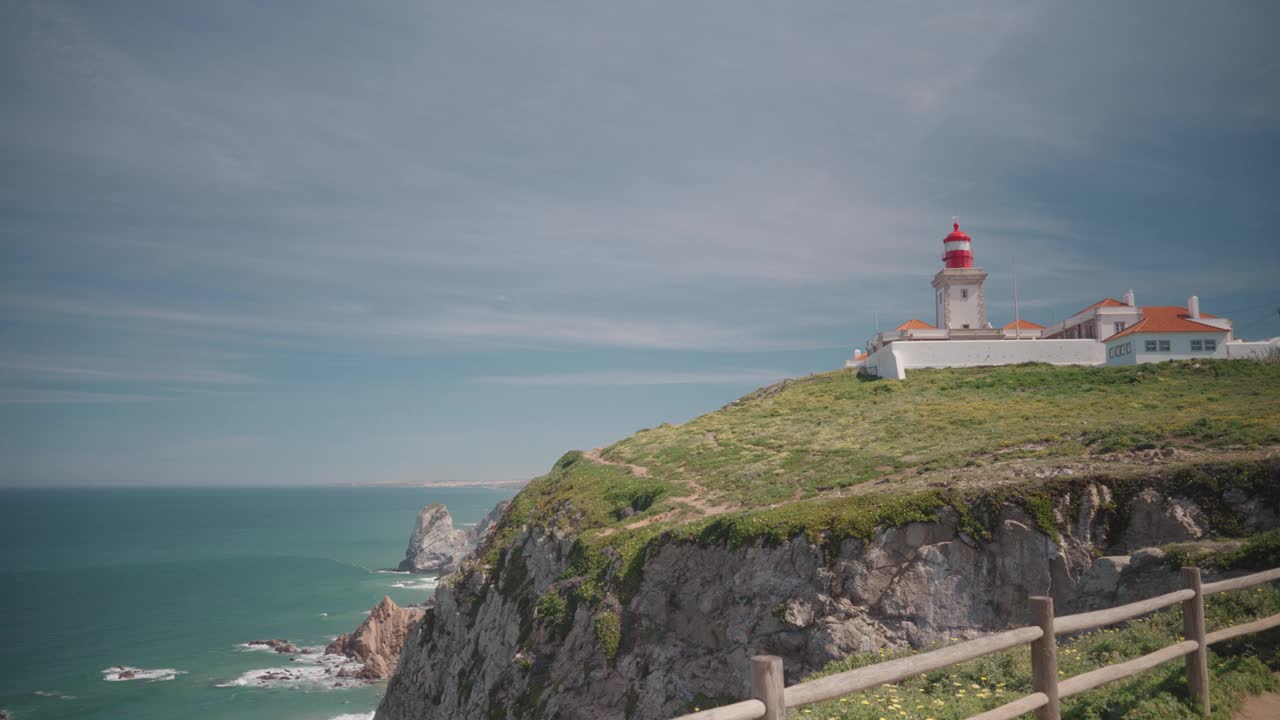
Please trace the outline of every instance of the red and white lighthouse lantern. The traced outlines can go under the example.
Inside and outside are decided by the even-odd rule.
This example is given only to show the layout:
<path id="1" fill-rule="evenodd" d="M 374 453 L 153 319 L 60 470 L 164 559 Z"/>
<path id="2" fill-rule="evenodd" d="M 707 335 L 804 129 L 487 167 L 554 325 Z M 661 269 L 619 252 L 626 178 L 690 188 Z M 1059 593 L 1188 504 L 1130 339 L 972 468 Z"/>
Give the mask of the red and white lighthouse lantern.
<path id="1" fill-rule="evenodd" d="M 973 254 L 971 248 L 971 238 L 959 229 L 958 218 L 953 223 L 953 231 L 944 238 L 944 258 L 945 268 L 973 268 Z"/>

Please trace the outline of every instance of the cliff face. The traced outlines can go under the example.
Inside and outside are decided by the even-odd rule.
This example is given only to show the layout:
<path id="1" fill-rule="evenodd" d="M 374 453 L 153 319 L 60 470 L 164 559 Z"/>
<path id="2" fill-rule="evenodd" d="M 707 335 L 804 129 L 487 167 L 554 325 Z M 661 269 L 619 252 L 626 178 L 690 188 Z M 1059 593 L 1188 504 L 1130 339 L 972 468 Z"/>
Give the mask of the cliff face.
<path id="1" fill-rule="evenodd" d="M 788 683 L 850 653 L 887 646 L 922 645 L 1024 623 L 1029 595 L 1052 595 L 1064 612 L 1104 605 L 1176 584 L 1176 573 L 1159 560 L 1159 550 L 1128 555 L 1139 548 L 1206 536 L 1211 530 L 1211 513 L 1234 509 L 1240 521 L 1254 528 L 1275 526 L 1275 511 L 1257 499 L 1237 492 L 1233 503 L 1205 509 L 1188 497 L 1168 497 L 1155 479 L 1143 488 L 1077 482 L 1034 516 L 1018 501 L 992 504 L 981 521 L 987 532 L 975 533 L 968 509 L 943 508 L 933 521 L 878 528 L 869 539 L 845 539 L 834 545 L 800 535 L 776 543 L 763 540 L 740 544 L 667 539 L 650 545 L 637 565 L 617 569 L 616 580 L 601 587 L 596 575 L 581 572 L 582 556 L 573 534 L 532 525 L 522 527 L 490 567 L 475 561 L 437 590 L 436 605 L 410 633 L 376 718 L 383 720 L 434 718 L 665 718 L 679 713 L 697 698 L 740 698 L 748 695 L 749 657 L 765 652 L 785 658 Z M 1094 561 L 1106 547 L 1117 554 Z M 1118 500 L 1125 518 L 1114 516 Z"/>

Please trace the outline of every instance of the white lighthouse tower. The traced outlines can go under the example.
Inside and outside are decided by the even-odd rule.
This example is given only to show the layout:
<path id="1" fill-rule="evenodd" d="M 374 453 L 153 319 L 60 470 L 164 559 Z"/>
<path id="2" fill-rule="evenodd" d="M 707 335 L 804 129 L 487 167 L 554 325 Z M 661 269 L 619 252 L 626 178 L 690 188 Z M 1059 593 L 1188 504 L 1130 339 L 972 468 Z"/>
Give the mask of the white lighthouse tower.
<path id="1" fill-rule="evenodd" d="M 944 268 L 935 275 L 932 285 L 935 290 L 936 310 L 936 328 L 952 330 L 980 330 L 987 327 L 984 286 L 987 273 L 980 268 L 974 267 L 970 236 L 960 230 L 958 220 L 954 218 L 953 231 L 944 238 Z"/>

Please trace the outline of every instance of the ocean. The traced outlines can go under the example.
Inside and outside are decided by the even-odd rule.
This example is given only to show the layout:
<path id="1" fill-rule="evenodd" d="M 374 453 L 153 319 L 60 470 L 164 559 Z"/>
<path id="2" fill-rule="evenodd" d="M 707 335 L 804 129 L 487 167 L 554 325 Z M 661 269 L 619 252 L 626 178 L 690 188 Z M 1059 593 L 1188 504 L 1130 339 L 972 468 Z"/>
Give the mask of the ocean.
<path id="1" fill-rule="evenodd" d="M 321 646 L 340 633 L 352 631 L 385 594 L 401 605 L 426 599 L 436 583 L 433 577 L 377 572 L 395 566 L 402 557 L 419 508 L 430 502 L 445 502 L 458 526 L 474 523 L 515 490 L 482 488 L 276 488 L 268 489 L 77 489 L 0 491 L 0 706 L 18 720 L 73 718 L 80 720 L 348 720 L 369 717 L 383 689 L 381 684 L 335 689 L 322 682 L 294 682 L 265 688 L 244 683 L 244 674 L 267 667 L 301 667 L 288 656 L 243 647 L 251 639 L 283 638 L 302 646 Z M 122 666 L 151 672 L 141 679 L 110 681 L 109 669 Z"/>

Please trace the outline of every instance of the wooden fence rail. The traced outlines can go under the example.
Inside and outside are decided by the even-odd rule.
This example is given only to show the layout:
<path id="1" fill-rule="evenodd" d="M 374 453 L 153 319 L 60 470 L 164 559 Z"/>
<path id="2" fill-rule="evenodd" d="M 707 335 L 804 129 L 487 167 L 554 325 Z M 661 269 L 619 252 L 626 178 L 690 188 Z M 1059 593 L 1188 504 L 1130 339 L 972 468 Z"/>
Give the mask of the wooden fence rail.
<path id="1" fill-rule="evenodd" d="M 1206 595 L 1242 589 L 1280 579 L 1280 568 L 1202 585 L 1199 568 L 1182 568 L 1183 590 L 1117 607 L 1055 618 L 1051 597 L 1031 597 L 1032 624 L 904 658 L 892 660 L 784 688 L 782 659 L 775 656 L 753 656 L 751 670 L 753 699 L 681 716 L 677 720 L 785 720 L 786 709 L 824 701 L 903 680 L 1025 644 L 1031 644 L 1032 693 L 968 719 L 973 720 L 1009 720 L 1034 711 L 1037 720 L 1060 720 L 1060 700 L 1115 681 L 1136 675 L 1179 657 L 1185 657 L 1189 693 L 1204 716 L 1210 715 L 1207 645 L 1280 626 L 1280 614 L 1206 634 L 1203 603 Z M 1092 670 L 1070 678 L 1058 679 L 1056 637 L 1121 622 L 1179 603 L 1183 606 L 1184 640 L 1138 658 Z"/>

